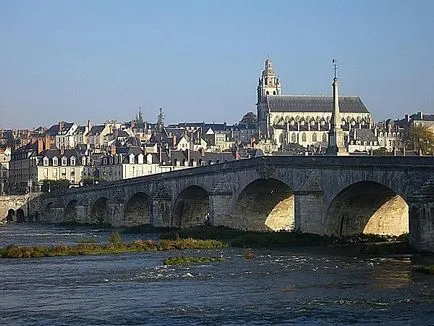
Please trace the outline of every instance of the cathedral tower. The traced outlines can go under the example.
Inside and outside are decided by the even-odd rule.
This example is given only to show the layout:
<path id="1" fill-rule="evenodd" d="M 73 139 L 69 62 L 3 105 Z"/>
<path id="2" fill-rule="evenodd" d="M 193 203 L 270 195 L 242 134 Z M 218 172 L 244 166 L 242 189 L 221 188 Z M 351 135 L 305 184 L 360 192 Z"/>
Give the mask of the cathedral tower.
<path id="1" fill-rule="evenodd" d="M 271 59 L 267 59 L 264 64 L 264 68 L 258 82 L 257 93 L 257 109 L 258 129 L 260 138 L 269 138 L 269 120 L 267 101 L 267 96 L 275 96 L 281 94 L 281 87 L 280 82 L 273 70 L 272 62 Z"/>

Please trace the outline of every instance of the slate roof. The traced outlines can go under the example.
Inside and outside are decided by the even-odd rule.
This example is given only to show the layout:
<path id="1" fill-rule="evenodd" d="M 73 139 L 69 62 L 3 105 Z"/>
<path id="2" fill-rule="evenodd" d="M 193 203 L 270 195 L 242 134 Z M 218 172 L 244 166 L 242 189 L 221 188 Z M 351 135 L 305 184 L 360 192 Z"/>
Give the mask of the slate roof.
<path id="1" fill-rule="evenodd" d="M 281 95 L 275 96 L 267 96 L 267 105 L 271 112 L 332 112 L 333 106 L 333 97 L 327 96 L 311 96 Z M 339 97 L 339 104 L 340 112 L 349 113 L 370 113 L 359 97 L 355 96 L 346 96 L 344 97 Z"/>
<path id="2" fill-rule="evenodd" d="M 45 134 L 53 137 L 59 134 L 59 132 L 67 132 L 73 125 L 73 123 L 67 122 L 63 122 L 63 129 L 61 130 L 60 131 L 59 124 L 52 125 L 48 130 L 46 130 Z"/>
<path id="3" fill-rule="evenodd" d="M 89 132 L 88 136 L 93 136 L 101 134 L 101 133 L 103 130 L 105 126 L 103 125 L 95 125 L 97 126 L 92 126 L 91 130 Z"/>
<path id="4" fill-rule="evenodd" d="M 358 129 L 353 129 L 353 135 L 355 135 L 354 139 L 357 140 L 369 142 L 373 142 L 377 141 L 377 138 L 374 133 L 373 130 L 369 129 L 364 129 L 356 128 Z"/>

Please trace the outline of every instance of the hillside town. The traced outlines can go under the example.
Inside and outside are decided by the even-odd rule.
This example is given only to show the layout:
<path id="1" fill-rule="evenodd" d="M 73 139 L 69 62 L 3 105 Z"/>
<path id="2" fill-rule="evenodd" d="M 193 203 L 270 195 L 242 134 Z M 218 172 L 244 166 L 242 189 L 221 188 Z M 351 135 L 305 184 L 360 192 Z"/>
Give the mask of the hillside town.
<path id="1" fill-rule="evenodd" d="M 434 135 L 434 114 L 416 112 L 395 120 L 390 119 L 375 123 L 371 113 L 358 96 L 338 96 L 338 84 L 336 74 L 333 86 L 340 110 L 339 117 L 333 114 L 333 96 L 283 95 L 280 81 L 273 69 L 271 60 L 267 59 L 258 82 L 256 112 L 247 112 L 236 124 L 196 122 L 165 123 L 166 118 L 162 107 L 157 111 L 155 121 L 144 121 L 140 107 L 134 119 L 124 122 L 108 120 L 103 123 L 88 122 L 83 125 L 73 122 L 60 121 L 48 127 L 40 127 L 33 129 L 0 129 L 0 194 L 21 194 L 43 191 L 50 191 L 60 183 L 68 187 L 77 187 L 171 171 L 269 155 L 325 155 L 333 127 L 337 127 L 343 136 L 343 152 L 347 155 L 432 155 L 432 143 L 427 147 L 408 140 L 411 127 L 419 127 Z"/>

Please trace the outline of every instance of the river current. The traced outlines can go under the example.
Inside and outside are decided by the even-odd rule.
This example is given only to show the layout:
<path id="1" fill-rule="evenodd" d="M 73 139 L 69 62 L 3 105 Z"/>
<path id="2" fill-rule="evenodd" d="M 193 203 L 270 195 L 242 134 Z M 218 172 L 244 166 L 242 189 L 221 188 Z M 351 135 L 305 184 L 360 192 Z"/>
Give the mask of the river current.
<path id="1" fill-rule="evenodd" d="M 197 250 L 150 252 L 95 256 L 51 257 L 32 259 L 0 259 L 0 325 L 252 325 L 379 325 L 434 325 L 434 276 L 413 272 L 409 256 L 389 257 L 367 257 L 327 252 L 313 249 L 291 248 L 284 250 L 253 250 L 254 258 L 246 259 L 244 249 L 228 248 L 220 250 Z M 110 233 L 99 229 L 63 228 L 33 224 L 0 225 L 0 246 L 11 244 L 34 245 L 71 244 L 90 237 L 104 243 Z M 164 266 L 162 261 L 168 257 L 185 255 L 222 256 L 226 261 L 196 265 Z M 125 241 L 147 237 L 142 235 L 122 236 Z"/>

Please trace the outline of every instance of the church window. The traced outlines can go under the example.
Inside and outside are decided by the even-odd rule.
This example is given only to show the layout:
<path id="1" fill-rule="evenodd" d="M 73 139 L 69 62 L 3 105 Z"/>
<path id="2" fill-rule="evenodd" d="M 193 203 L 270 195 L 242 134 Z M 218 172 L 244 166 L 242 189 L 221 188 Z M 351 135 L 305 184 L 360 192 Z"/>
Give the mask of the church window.
<path id="1" fill-rule="evenodd" d="M 306 133 L 302 133 L 302 142 L 306 142 Z"/>
<path id="2" fill-rule="evenodd" d="M 316 133 L 313 133 L 312 136 L 312 141 L 315 142 L 317 141 L 317 137 Z"/>
<path id="3" fill-rule="evenodd" d="M 277 92 L 273 91 L 273 95 L 276 95 L 276 93 Z"/>
<path id="4" fill-rule="evenodd" d="M 325 133 L 323 133 L 322 140 L 322 142 L 327 142 L 327 134 Z"/>
<path id="5" fill-rule="evenodd" d="M 265 85 L 268 85 L 268 78 L 266 76 L 265 81 Z"/>
<path id="6" fill-rule="evenodd" d="M 294 143 L 296 142 L 296 133 L 292 133 L 291 136 L 291 142 Z"/>

